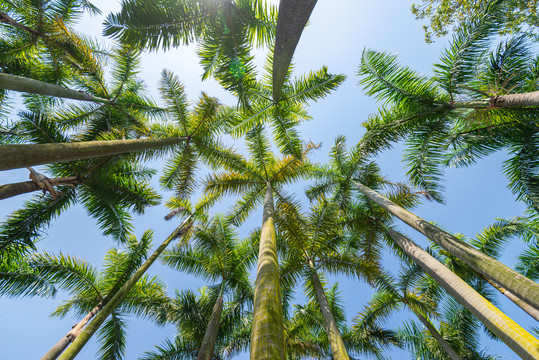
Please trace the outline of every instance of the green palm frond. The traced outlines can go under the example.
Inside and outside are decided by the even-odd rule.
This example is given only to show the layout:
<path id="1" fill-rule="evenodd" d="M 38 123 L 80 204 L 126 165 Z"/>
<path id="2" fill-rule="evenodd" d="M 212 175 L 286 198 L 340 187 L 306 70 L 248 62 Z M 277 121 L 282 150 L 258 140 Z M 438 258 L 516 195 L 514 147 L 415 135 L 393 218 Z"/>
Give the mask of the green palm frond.
<path id="1" fill-rule="evenodd" d="M 463 84 L 471 80 L 474 74 L 476 64 L 481 57 L 488 48 L 490 44 L 490 37 L 498 32 L 502 23 L 500 15 L 496 9 L 502 1 L 494 1 L 490 10 L 483 14 L 466 22 L 453 36 L 450 46 L 444 50 L 441 56 L 440 63 L 435 64 L 436 79 L 452 99 L 459 92 L 458 85 Z"/>
<path id="2" fill-rule="evenodd" d="M 124 358 L 127 339 L 126 335 L 125 322 L 120 314 L 113 312 L 110 317 L 99 330 L 97 336 L 98 341 L 100 344 L 97 355 L 98 355 L 100 359 L 113 360 L 119 360 Z"/>

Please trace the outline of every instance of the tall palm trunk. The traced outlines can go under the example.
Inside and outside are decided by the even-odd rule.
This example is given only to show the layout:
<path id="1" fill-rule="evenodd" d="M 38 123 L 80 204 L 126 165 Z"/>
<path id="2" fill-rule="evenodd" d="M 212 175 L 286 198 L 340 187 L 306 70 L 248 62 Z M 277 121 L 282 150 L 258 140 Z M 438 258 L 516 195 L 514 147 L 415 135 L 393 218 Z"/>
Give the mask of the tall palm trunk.
<path id="1" fill-rule="evenodd" d="M 0 170 L 5 170 L 44 164 L 63 162 L 89 158 L 93 158 L 134 152 L 142 150 L 149 150 L 177 144 L 188 139 L 185 137 L 171 137 L 173 138 L 155 139 L 141 139 L 98 141 L 73 142 L 67 143 L 28 144 L 8 145 L 0 145 Z"/>
<path id="2" fill-rule="evenodd" d="M 61 360 L 72 360 L 82 349 L 106 319 L 125 298 L 134 286 L 147 270 L 154 262 L 170 243 L 174 239 L 184 234 L 192 224 L 192 214 L 187 219 L 183 221 L 155 251 L 114 295 L 104 307 L 77 337 L 73 343 L 64 352 L 58 359 Z"/>
<path id="3" fill-rule="evenodd" d="M 198 353 L 197 360 L 212 360 L 215 348 L 216 341 L 218 336 L 223 306 L 223 294 L 222 289 L 225 284 L 221 284 L 221 288 L 213 308 L 211 317 L 206 329 L 203 341 L 200 349 Z"/>
<path id="4" fill-rule="evenodd" d="M 409 256 L 429 275 L 460 303 L 467 309 L 523 359 L 528 360 L 535 360 L 539 359 L 539 341 L 526 331 L 473 289 L 473 288 L 413 242 L 402 235 L 388 228 L 388 233 L 398 246 Z"/>
<path id="5" fill-rule="evenodd" d="M 316 4 L 317 0 L 281 0 L 279 6 L 274 50 L 273 67 L 273 99 L 277 102 L 280 98 L 282 89 L 290 63 L 302 33 L 314 7 Z"/>
<path id="6" fill-rule="evenodd" d="M 280 284 L 276 240 L 274 216 L 273 189 L 268 181 L 264 203 L 262 231 L 260 241 L 259 254 L 255 287 L 253 321 L 251 339 L 250 358 L 260 360 L 284 360 L 284 331 Z"/>
<path id="7" fill-rule="evenodd" d="M 84 327 L 95 315 L 98 312 L 102 309 L 102 305 L 100 304 L 93 309 L 78 323 L 54 346 L 39 360 L 53 360 L 57 359 L 60 355 L 68 346 L 72 342 L 73 342 L 82 331 Z"/>
<path id="8" fill-rule="evenodd" d="M 4 73 L 0 73 L 0 88 L 9 90 L 57 97 L 85 101 L 89 101 L 99 103 L 112 103 L 111 100 L 96 97 L 81 91 L 74 90 L 60 86 L 24 77 Z"/>
<path id="9" fill-rule="evenodd" d="M 530 305 L 506 289 L 500 286 L 494 282 L 489 279 L 482 277 L 485 280 L 501 293 L 514 303 L 536 320 L 539 321 L 539 310 Z"/>
<path id="10" fill-rule="evenodd" d="M 539 91 L 534 91 L 536 92 L 532 92 L 517 94 L 513 94 L 497 96 L 490 98 L 489 102 L 490 106 L 497 107 L 518 107 L 535 106 L 539 106 Z"/>
<path id="11" fill-rule="evenodd" d="M 461 358 L 451 346 L 441 335 L 438 331 L 430 322 L 430 321 L 417 311 L 411 308 L 410 308 L 433 337 L 443 349 L 449 357 L 453 360 L 462 360 Z"/>
<path id="12" fill-rule="evenodd" d="M 493 280 L 507 289 L 534 307 L 539 308 L 539 284 L 524 276 L 489 256 L 476 249 L 403 208 L 369 188 L 361 184 L 356 183 L 358 190 L 370 199 L 412 227 L 461 260 L 477 272 Z"/>
<path id="13" fill-rule="evenodd" d="M 325 328 L 328 337 L 332 355 L 332 359 L 337 360 L 350 360 L 340 333 L 338 329 L 337 324 L 333 315 L 322 285 L 312 262 L 311 260 L 309 264 L 312 271 L 312 279 L 320 309 L 324 320 Z"/>

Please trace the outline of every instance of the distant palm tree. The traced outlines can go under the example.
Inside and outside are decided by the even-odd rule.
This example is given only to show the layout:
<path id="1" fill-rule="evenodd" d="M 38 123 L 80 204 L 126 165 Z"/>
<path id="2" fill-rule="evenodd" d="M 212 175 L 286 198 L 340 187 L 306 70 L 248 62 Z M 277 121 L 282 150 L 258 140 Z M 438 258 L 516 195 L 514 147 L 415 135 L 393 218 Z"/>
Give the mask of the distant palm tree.
<path id="1" fill-rule="evenodd" d="M 197 355 L 197 360 L 211 360 L 213 356 L 216 342 L 218 337 L 225 297 L 228 293 L 230 297 L 241 298 L 243 294 L 247 294 L 252 292 L 249 280 L 249 268 L 256 259 L 256 248 L 251 245 L 249 241 L 239 242 L 236 234 L 229 223 L 222 217 L 218 216 L 208 221 L 201 226 L 197 226 L 189 246 L 178 246 L 163 253 L 162 260 L 165 264 L 179 270 L 194 274 L 216 283 L 211 285 L 212 292 L 215 293 L 215 300 L 210 318 L 206 326 L 206 330 Z"/>
<path id="2" fill-rule="evenodd" d="M 316 299 L 324 321 L 324 327 L 327 333 L 333 359 L 349 359 L 339 328 L 333 314 L 330 309 L 324 287 L 324 276 L 322 271 L 337 274 L 342 273 L 368 279 L 376 279 L 378 268 L 348 252 L 343 252 L 341 248 L 344 242 L 343 231 L 344 220 L 338 206 L 320 197 L 317 202 L 312 206 L 309 214 L 303 215 L 294 207 L 289 204 L 278 204 L 276 221 L 282 243 L 285 259 L 281 267 L 281 280 L 290 282 L 289 286 L 296 282 L 298 278 L 302 278 L 305 283 L 305 289 L 309 299 Z"/>
<path id="3" fill-rule="evenodd" d="M 52 360 L 57 358 L 77 337 L 88 322 L 108 303 L 143 262 L 151 246 L 151 232 L 146 232 L 138 242 L 133 236 L 128 239 L 125 252 L 114 247 L 106 253 L 103 271 L 99 272 L 85 261 L 61 254 L 57 256 L 46 253 L 38 253 L 29 258 L 27 269 L 20 268 L 12 272 L 3 273 L 0 279 L 2 296 L 36 296 L 53 295 L 59 290 L 67 291 L 72 296 L 54 311 L 52 315 L 63 317 L 74 310 L 77 315 L 84 318 L 69 331 L 42 359 Z M 121 317 L 130 313 L 152 318 L 159 318 L 159 311 L 168 301 L 165 291 L 164 283 L 155 277 L 144 276 L 138 280 L 104 326 L 99 332 L 99 357 L 103 359 L 122 359 L 126 347 L 125 325 Z"/>

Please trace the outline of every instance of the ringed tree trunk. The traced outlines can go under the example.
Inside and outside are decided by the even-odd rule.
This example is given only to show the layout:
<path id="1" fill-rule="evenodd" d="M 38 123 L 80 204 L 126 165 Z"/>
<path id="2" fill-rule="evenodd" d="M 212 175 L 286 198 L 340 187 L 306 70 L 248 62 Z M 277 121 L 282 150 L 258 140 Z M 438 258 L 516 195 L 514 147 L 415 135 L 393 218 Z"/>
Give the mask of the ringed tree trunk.
<path id="1" fill-rule="evenodd" d="M 253 320 L 251 336 L 250 358 L 260 360 L 284 360 L 284 331 L 280 284 L 274 217 L 273 189 L 268 181 L 265 196 L 263 214 L 263 222 L 260 242 L 256 281 L 255 286 Z"/>
<path id="2" fill-rule="evenodd" d="M 6 170 L 37 165 L 70 161 L 82 159 L 102 157 L 158 148 L 175 145 L 187 140 L 187 137 L 171 137 L 173 138 L 155 139 L 133 139 L 125 140 L 93 141 L 62 143 L 32 144 L 4 145 L 0 146 L 0 170 Z"/>
<path id="3" fill-rule="evenodd" d="M 489 100 L 490 106 L 497 107 L 518 107 L 535 106 L 539 106 L 539 91 L 534 91 L 536 92 L 532 92 L 517 94 L 511 94 L 492 97 Z"/>
<path id="4" fill-rule="evenodd" d="M 404 222 L 430 239 L 453 255 L 461 260 L 477 272 L 496 282 L 510 291 L 517 296 L 536 308 L 539 308 L 539 284 L 526 277 L 494 259 L 435 226 L 391 201 L 373 190 L 359 183 L 356 183 L 358 190 L 370 199 L 386 210 L 400 219 Z"/>
<path id="5" fill-rule="evenodd" d="M 178 237 L 184 235 L 192 224 L 191 215 L 180 224 L 167 238 L 115 294 L 95 317 L 77 337 L 73 343 L 64 352 L 58 359 L 61 360 L 73 360 L 103 323 L 106 319 L 125 298 L 133 287 L 171 242 Z"/>
<path id="6" fill-rule="evenodd" d="M 350 360 L 340 333 L 338 329 L 337 324 L 333 315 L 322 285 L 313 263 L 309 260 L 309 265 L 312 271 L 312 279 L 317 298 L 324 321 L 326 331 L 330 345 L 333 360 Z"/>
<path id="7" fill-rule="evenodd" d="M 431 322 L 420 313 L 413 309 L 411 309 L 421 322 L 427 329 L 433 337 L 440 345 L 444 350 L 449 357 L 453 360 L 462 360 L 461 358 L 451 346 L 442 336 L 438 331 L 431 323 Z"/>
<path id="8" fill-rule="evenodd" d="M 73 342 L 82 331 L 84 327 L 95 315 L 98 312 L 102 309 L 102 305 L 100 304 L 93 309 L 78 323 L 52 348 L 39 360 L 53 360 L 57 359 L 60 355 L 68 346 L 72 342 Z"/>
<path id="9" fill-rule="evenodd" d="M 475 316 L 518 355 L 523 359 L 528 360 L 535 360 L 539 359 L 539 341 L 530 334 L 478 293 L 469 285 L 429 254 L 403 235 L 388 228 L 388 233 L 398 246 L 424 270 L 429 275 L 461 304 Z"/>
<path id="10" fill-rule="evenodd" d="M 198 353 L 197 360 L 212 360 L 219 331 L 222 311 L 223 309 L 223 291 L 222 291 L 224 284 L 221 284 L 221 288 L 217 299 L 214 305 L 210 319 L 206 329 L 203 341 L 200 349 Z"/>
<path id="11" fill-rule="evenodd" d="M 317 1 L 318 0 L 281 0 L 279 6 L 274 50 L 273 69 L 273 97 L 274 101 L 278 101 L 281 96 L 281 92 L 291 60 L 304 28 Z"/>

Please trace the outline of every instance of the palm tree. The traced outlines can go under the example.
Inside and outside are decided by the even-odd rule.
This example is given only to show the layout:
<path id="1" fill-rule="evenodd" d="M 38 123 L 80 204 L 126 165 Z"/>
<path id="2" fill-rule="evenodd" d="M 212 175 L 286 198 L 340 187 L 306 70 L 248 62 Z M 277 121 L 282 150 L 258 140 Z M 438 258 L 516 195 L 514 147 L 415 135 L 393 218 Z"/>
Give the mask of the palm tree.
<path id="1" fill-rule="evenodd" d="M 218 216 L 208 221 L 202 226 L 197 226 L 191 243 L 188 247 L 178 246 L 163 253 L 162 260 L 165 264 L 179 270 L 201 276 L 216 283 L 211 286 L 216 295 L 211 316 L 207 324 L 205 333 L 197 356 L 197 360 L 212 360 L 215 346 L 218 336 L 225 296 L 228 292 L 232 295 L 236 293 L 240 295 L 251 292 L 248 276 L 248 269 L 255 259 L 256 249 L 248 242 L 239 243 L 232 227 L 223 217 Z"/>
<path id="2" fill-rule="evenodd" d="M 517 354 L 524 359 L 533 359 L 539 356 L 539 341 L 522 328 L 474 290 L 474 289 L 444 266 L 433 257 L 403 235 L 391 229 L 387 229 L 388 233 L 398 246 L 409 256 L 429 275 L 460 303 L 472 313 L 498 337 L 508 345 Z"/>
<path id="3" fill-rule="evenodd" d="M 42 296 L 53 295 L 59 290 L 67 291 L 72 296 L 54 311 L 52 315 L 63 317 L 73 310 L 83 319 L 72 328 L 42 359 L 56 359 L 77 337 L 85 326 L 112 298 L 144 260 L 151 246 L 151 232 L 145 232 L 139 241 L 133 236 L 128 239 L 125 251 L 113 248 L 106 253 L 104 264 L 104 269 L 100 272 L 85 261 L 61 254 L 57 256 L 46 253 L 35 254 L 29 260 L 26 269 L 22 267 L 11 272 L 2 273 L 2 295 L 15 296 Z M 146 275 L 136 283 L 99 333 L 100 342 L 99 357 L 105 359 L 121 359 L 125 348 L 125 325 L 121 319 L 126 314 L 130 313 L 148 317 L 159 317 L 159 309 L 167 303 L 168 299 L 165 294 L 164 283 L 156 277 L 150 277 Z"/>
<path id="4" fill-rule="evenodd" d="M 348 354 L 335 319 L 330 309 L 324 288 L 322 271 L 327 271 L 334 274 L 343 273 L 371 280 L 377 276 L 377 267 L 350 254 L 343 251 L 339 247 L 343 245 L 343 227 L 344 221 L 337 205 L 321 198 L 311 208 L 311 212 L 305 216 L 289 204 L 279 204 L 276 220 L 277 227 L 285 248 L 286 259 L 281 267 L 282 277 L 285 281 L 293 283 L 301 276 L 304 280 L 309 299 L 316 299 L 324 321 L 324 325 L 331 349 L 333 359 L 349 359 Z"/>
<path id="5" fill-rule="evenodd" d="M 247 105 L 246 91 L 256 79 L 253 75 L 254 66 L 252 62 L 251 48 L 253 44 L 262 45 L 269 45 L 273 39 L 276 19 L 276 9 L 260 0 L 252 1 L 239 0 L 231 1 L 220 0 L 216 1 L 185 0 L 181 1 L 164 1 L 158 2 L 143 0 L 131 0 L 122 2 L 122 9 L 119 13 L 109 15 L 105 23 L 105 34 L 119 39 L 125 43 L 149 50 L 167 49 L 196 41 L 200 43 L 198 52 L 204 71 L 202 79 L 214 76 L 225 89 L 232 91 L 243 105 Z"/>
<path id="6" fill-rule="evenodd" d="M 452 42 L 443 52 L 432 77 L 425 77 L 398 63 L 395 56 L 369 50 L 364 52 L 359 71 L 361 82 L 369 95 L 385 102 L 384 107 L 366 123 L 367 132 L 363 140 L 364 153 L 374 154 L 386 149 L 395 141 L 405 140 L 407 148 L 404 155 L 404 160 L 408 167 L 408 176 L 412 184 L 426 190 L 438 201 L 443 202 L 441 179 L 441 166 L 467 166 L 495 151 L 506 149 L 511 157 L 505 162 L 503 169 L 509 181 L 509 187 L 518 198 L 537 211 L 538 203 L 537 156 L 538 152 L 536 123 L 537 119 L 537 58 L 532 55 L 530 43 L 523 37 L 516 36 L 505 40 L 492 50 L 492 38 L 503 24 L 498 11 L 503 2 L 497 1 L 486 9 L 487 13 L 467 21 L 454 36 Z"/>
<path id="7" fill-rule="evenodd" d="M 539 285 L 489 256 L 446 232 L 431 224 L 360 183 L 356 183 L 357 189 L 371 200 L 400 219 L 407 224 L 427 237 L 450 253 L 458 258 L 477 272 L 485 276 L 508 289 L 513 293 L 535 307 L 539 307 L 539 301 L 536 295 L 539 294 Z"/>
<path id="8" fill-rule="evenodd" d="M 393 311 L 400 310 L 405 306 L 413 312 L 430 334 L 438 343 L 443 350 L 445 354 L 453 360 L 460 360 L 461 358 L 458 353 L 459 348 L 451 345 L 450 339 L 446 340 L 436 328 L 429 318 L 438 316 L 436 302 L 426 294 L 417 293 L 413 287 L 415 278 L 418 272 L 418 266 L 413 267 L 409 267 L 400 274 L 398 283 L 386 275 L 384 281 L 379 291 L 372 298 L 369 303 L 361 313 L 355 318 L 355 330 L 360 332 L 376 324 L 380 324 Z"/>
<path id="9" fill-rule="evenodd" d="M 252 337 L 251 344 L 251 357 L 259 359 L 271 359 L 284 358 L 284 351 L 283 324 L 275 226 L 274 193 L 280 202 L 291 201 L 281 188 L 306 174 L 306 153 L 315 146 L 309 145 L 300 159 L 290 155 L 278 160 L 270 151 L 269 143 L 265 137 L 262 129 L 259 125 L 248 134 L 248 151 L 252 158 L 249 162 L 239 155 L 223 165 L 227 172 L 216 173 L 206 178 L 205 191 L 208 195 L 209 202 L 214 202 L 228 193 L 241 195 L 242 199 L 234 207 L 230 219 L 235 225 L 243 221 L 263 200 L 263 215 L 255 290 Z"/>
<path id="10" fill-rule="evenodd" d="M 81 350 L 84 346 L 105 321 L 109 315 L 113 314 L 121 303 L 148 269 L 174 239 L 181 237 L 188 233 L 193 223 L 193 218 L 195 214 L 190 214 L 155 250 L 130 277 L 114 294 L 110 299 L 97 314 L 94 318 L 77 337 L 70 347 L 57 359 L 62 360 L 72 360 Z"/>

